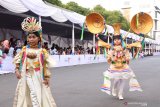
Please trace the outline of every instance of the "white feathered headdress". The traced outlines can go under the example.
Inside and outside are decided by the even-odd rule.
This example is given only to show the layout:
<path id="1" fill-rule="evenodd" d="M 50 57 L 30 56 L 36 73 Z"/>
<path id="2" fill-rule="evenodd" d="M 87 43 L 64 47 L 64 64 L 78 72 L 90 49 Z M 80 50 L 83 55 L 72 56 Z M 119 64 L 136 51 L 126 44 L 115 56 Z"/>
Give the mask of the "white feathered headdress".
<path id="1" fill-rule="evenodd" d="M 23 30 L 27 32 L 33 33 L 34 32 L 39 32 L 39 34 L 42 30 L 41 24 L 37 21 L 36 20 L 34 17 L 29 17 L 25 18 L 21 24 Z"/>

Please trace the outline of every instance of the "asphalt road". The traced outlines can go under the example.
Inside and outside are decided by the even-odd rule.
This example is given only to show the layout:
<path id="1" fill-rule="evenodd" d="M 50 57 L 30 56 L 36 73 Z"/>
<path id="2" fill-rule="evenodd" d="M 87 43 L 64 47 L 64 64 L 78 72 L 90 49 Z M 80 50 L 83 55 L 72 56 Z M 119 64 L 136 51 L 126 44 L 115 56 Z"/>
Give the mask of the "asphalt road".
<path id="1" fill-rule="evenodd" d="M 119 100 L 115 97 L 110 96 L 100 91 L 100 88 L 103 82 L 103 78 L 102 73 L 106 70 L 108 66 L 107 63 L 91 64 L 85 65 L 81 65 L 69 67 L 54 68 L 52 69 L 51 88 L 53 95 L 57 105 L 57 107 L 160 107 L 160 56 L 155 56 L 153 57 L 147 57 L 143 59 L 140 59 L 131 61 L 130 67 L 133 69 L 141 86 L 143 90 L 143 92 L 129 92 L 128 89 L 128 83 L 126 83 L 124 95 L 125 100 Z M 12 105 L 15 89 L 17 84 L 17 80 L 14 74 L 6 74 L 4 75 L 0 75 L 0 107 L 12 107 Z"/>

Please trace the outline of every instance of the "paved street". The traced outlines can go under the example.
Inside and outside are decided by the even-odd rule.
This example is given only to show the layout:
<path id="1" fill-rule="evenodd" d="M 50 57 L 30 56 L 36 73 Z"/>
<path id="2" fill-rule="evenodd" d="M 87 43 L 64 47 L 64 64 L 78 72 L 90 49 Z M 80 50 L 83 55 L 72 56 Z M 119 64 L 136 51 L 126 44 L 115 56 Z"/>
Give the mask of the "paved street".
<path id="1" fill-rule="evenodd" d="M 108 67 L 107 63 L 92 64 L 86 65 L 82 65 L 70 67 L 53 68 L 52 70 L 51 89 L 55 100 L 57 104 L 57 107 L 160 107 L 160 56 L 155 56 L 153 57 L 147 57 L 143 59 L 133 60 L 130 65 L 131 67 L 134 71 L 140 84 L 141 84 L 142 88 L 145 91 L 141 92 L 129 92 L 128 89 L 128 83 L 126 83 L 124 97 L 125 99 L 121 101 L 114 97 L 108 95 L 100 91 L 100 88 L 103 82 L 103 78 L 102 74 L 106 69 Z M 17 84 L 17 80 L 14 74 L 7 74 L 5 75 L 0 75 L 0 107 L 12 107 L 12 105 L 15 89 Z"/>

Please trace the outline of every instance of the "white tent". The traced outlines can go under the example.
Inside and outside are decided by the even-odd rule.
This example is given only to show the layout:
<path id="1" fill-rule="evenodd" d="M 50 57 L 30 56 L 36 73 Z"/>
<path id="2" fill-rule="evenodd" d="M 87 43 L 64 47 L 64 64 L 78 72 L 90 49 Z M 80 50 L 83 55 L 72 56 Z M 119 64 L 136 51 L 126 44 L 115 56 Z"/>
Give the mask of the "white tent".
<path id="1" fill-rule="evenodd" d="M 46 17 L 50 17 L 56 21 L 59 22 L 64 22 L 69 21 L 73 23 L 73 27 L 72 34 L 73 42 L 74 40 L 74 24 L 78 24 L 82 26 L 85 21 L 86 16 L 84 16 L 75 12 L 70 11 L 60 8 L 56 6 L 50 5 L 49 3 L 45 3 L 41 0 L 0 0 L 0 5 L 5 8 L 9 10 L 10 11 L 17 13 L 22 13 L 26 12 L 30 10 L 31 11 L 39 16 Z M 138 35 L 131 33 L 130 33 L 126 36 L 129 38 L 131 38 L 135 40 L 135 41 L 140 40 L 140 37 Z M 113 30 L 112 26 L 107 25 L 107 30 L 109 33 L 113 33 L 114 32 L 114 28 Z M 145 42 L 149 43 L 148 42 L 156 44 L 160 44 L 153 40 L 153 41 L 150 39 L 145 39 Z M 128 32 L 121 30 L 122 35 L 126 35 Z"/>

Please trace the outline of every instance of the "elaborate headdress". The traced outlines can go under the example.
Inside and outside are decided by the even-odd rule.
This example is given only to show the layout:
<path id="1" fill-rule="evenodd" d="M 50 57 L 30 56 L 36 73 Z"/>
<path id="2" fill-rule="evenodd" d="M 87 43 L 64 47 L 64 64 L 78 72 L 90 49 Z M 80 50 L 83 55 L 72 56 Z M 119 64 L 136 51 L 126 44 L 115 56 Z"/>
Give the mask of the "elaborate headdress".
<path id="1" fill-rule="evenodd" d="M 121 37 L 120 31 L 121 25 L 120 23 L 116 23 L 112 25 L 112 26 L 114 30 L 114 32 L 113 39 L 117 38 L 120 39 Z"/>
<path id="2" fill-rule="evenodd" d="M 28 17 L 26 18 L 25 18 L 21 24 L 23 30 L 27 32 L 29 33 L 27 34 L 32 34 L 32 33 L 36 35 L 36 36 L 40 36 L 41 38 L 42 34 L 41 36 L 42 30 L 42 28 L 40 23 L 36 21 L 37 20 L 33 17 Z"/>
<path id="3" fill-rule="evenodd" d="M 126 45 L 124 41 L 120 32 L 121 24 L 120 23 L 116 23 L 112 25 L 113 29 L 114 29 L 114 33 L 113 38 L 112 45 L 114 45 L 114 41 L 113 43 L 114 39 L 120 39 L 121 40 L 121 44 L 123 48 L 126 48 Z"/>

